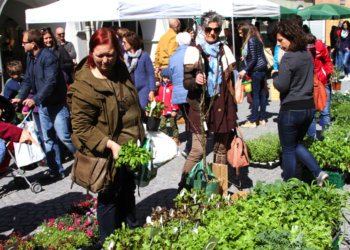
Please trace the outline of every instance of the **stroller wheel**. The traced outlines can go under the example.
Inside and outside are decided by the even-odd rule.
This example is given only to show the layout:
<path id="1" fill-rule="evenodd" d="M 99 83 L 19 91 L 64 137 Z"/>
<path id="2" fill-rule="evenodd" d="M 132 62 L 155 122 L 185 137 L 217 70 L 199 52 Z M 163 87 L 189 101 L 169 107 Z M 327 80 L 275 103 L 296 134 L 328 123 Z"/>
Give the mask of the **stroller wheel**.
<path id="1" fill-rule="evenodd" d="M 26 184 L 26 180 L 25 182 L 24 178 L 20 177 L 15 177 L 14 180 L 15 184 L 19 186 L 22 186 Z"/>
<path id="2" fill-rule="evenodd" d="M 32 192 L 37 193 L 41 192 L 42 188 L 41 184 L 36 182 L 34 182 L 33 184 L 32 182 L 31 190 Z"/>

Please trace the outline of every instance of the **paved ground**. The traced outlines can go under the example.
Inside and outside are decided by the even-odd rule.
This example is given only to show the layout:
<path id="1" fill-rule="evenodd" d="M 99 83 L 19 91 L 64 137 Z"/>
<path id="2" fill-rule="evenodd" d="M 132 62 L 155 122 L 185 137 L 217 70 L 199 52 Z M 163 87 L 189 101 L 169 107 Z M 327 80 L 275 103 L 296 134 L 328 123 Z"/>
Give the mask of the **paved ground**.
<path id="1" fill-rule="evenodd" d="M 15 185 L 12 177 L 8 175 L 0 179 L 0 238 L 8 235 L 14 231 L 19 231 L 25 234 L 33 233 L 40 225 L 43 220 L 63 215 L 73 202 L 85 199 L 86 193 L 83 189 L 76 185 L 70 190 L 71 180 L 68 176 L 63 180 L 43 185 L 43 191 L 38 194 L 33 194 L 26 184 L 23 188 Z M 156 179 L 147 187 L 139 189 L 141 197 L 136 196 L 137 204 L 137 214 L 140 224 L 144 224 L 146 216 L 150 214 L 152 207 L 161 206 L 172 207 L 173 203 L 172 199 L 176 196 L 177 186 L 185 160 L 182 156 L 179 156 L 159 169 Z M 248 167 L 239 172 L 243 190 L 249 190 L 258 180 L 270 182 L 280 179 L 282 171 L 279 167 L 272 170 L 266 170 L 252 167 Z M 260 126 L 255 129 L 241 129 L 245 139 L 253 139 L 266 132 L 277 132 L 277 126 L 276 120 L 279 109 L 279 102 L 270 102 L 267 108 L 267 117 L 268 121 L 266 126 Z M 249 112 L 248 105 L 245 100 L 243 104 L 240 104 L 238 113 L 240 124 L 245 122 Z M 39 167 L 37 169 L 27 172 L 28 180 L 33 181 L 39 178 L 41 173 L 46 169 Z M 350 237 L 350 228 L 348 225 L 341 249 L 349 249 Z M 229 181 L 239 184 L 235 179 L 235 171 L 229 167 Z M 67 176 L 70 172 L 73 159 L 69 159 L 64 165 Z M 184 125 L 179 125 L 180 135 L 180 139 L 184 141 Z M 209 141 L 208 148 L 209 152 L 208 159 L 211 163 L 213 155 L 210 148 L 211 143 Z M 350 83 L 344 83 L 342 86 L 342 91 L 349 89 Z M 230 192 L 234 193 L 238 190 L 233 184 L 229 189 Z M 184 142 L 179 148 L 180 153 L 185 147 Z M 350 191 L 350 187 L 348 184 L 343 190 Z"/>

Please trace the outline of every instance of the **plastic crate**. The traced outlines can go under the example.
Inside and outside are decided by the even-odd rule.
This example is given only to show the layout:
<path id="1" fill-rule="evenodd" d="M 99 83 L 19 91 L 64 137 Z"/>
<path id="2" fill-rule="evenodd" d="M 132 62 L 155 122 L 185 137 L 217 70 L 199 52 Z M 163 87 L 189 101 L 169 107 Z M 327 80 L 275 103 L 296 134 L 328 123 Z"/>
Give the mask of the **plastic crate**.
<path id="1" fill-rule="evenodd" d="M 334 187 L 338 189 L 343 187 L 344 185 L 345 187 L 345 181 L 346 175 L 344 173 L 340 173 L 335 171 L 325 171 L 329 176 L 329 178 L 328 179 L 331 184 L 335 184 L 336 186 Z"/>
<path id="2" fill-rule="evenodd" d="M 342 173 L 340 173 L 337 171 L 336 171 L 327 170 L 323 172 L 326 172 L 329 176 L 328 180 L 330 184 L 334 184 L 336 189 L 338 189 L 342 188 L 345 184 L 346 174 Z M 312 172 L 306 167 L 303 167 L 302 170 L 302 181 L 307 182 L 305 183 L 311 184 L 312 181 L 316 179 Z"/>

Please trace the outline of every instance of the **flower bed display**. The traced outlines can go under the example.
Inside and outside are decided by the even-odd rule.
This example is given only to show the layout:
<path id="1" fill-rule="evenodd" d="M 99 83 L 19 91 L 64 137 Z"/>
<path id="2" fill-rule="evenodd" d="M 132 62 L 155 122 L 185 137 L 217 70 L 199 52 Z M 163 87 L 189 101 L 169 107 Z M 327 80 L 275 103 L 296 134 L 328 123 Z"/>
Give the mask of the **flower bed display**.
<path id="1" fill-rule="evenodd" d="M 44 220 L 38 233 L 31 237 L 29 236 L 22 238 L 20 234 L 15 233 L 11 235 L 9 240 L 0 241 L 0 250 L 5 250 L 5 247 L 8 247 L 13 244 L 18 244 L 13 246 L 13 250 L 18 249 L 23 250 L 46 249 L 53 249 L 72 250 L 81 247 L 93 246 L 100 238 L 96 216 L 97 198 L 90 199 L 88 196 L 85 201 L 81 200 L 79 203 L 74 202 L 71 208 L 65 216 L 54 219 Z"/>
<path id="2" fill-rule="evenodd" d="M 347 201 L 350 193 L 342 193 L 327 184 L 325 188 L 315 185 L 310 185 L 296 180 L 287 183 L 280 181 L 264 185 L 261 181 L 257 184 L 245 199 L 240 198 L 236 201 L 233 197 L 214 195 L 209 198 L 201 191 L 194 190 L 190 193 L 186 191 L 181 192 L 175 200 L 175 206 L 171 209 L 157 207 L 147 221 L 144 227 L 132 230 L 128 230 L 124 225 L 122 229 L 116 230 L 105 242 L 104 249 L 215 249 L 264 249 L 283 249 L 287 246 L 291 249 L 327 249 L 332 247 L 332 232 L 339 229 L 339 224 L 343 216 L 343 208 L 347 208 Z"/>

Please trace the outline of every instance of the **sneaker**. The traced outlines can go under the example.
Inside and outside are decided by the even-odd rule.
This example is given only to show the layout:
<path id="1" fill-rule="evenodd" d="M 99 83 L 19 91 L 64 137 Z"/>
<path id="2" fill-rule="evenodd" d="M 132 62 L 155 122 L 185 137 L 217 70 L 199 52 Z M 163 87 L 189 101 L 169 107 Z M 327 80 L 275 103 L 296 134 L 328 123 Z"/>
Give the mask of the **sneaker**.
<path id="1" fill-rule="evenodd" d="M 256 123 L 252 123 L 248 120 L 245 124 L 241 125 L 241 127 L 246 128 L 256 128 L 257 127 Z"/>
<path id="2" fill-rule="evenodd" d="M 329 177 L 329 175 L 323 171 L 322 171 L 317 178 L 317 184 L 321 186 L 323 186 L 323 181 Z"/>
<path id="3" fill-rule="evenodd" d="M 339 80 L 341 81 L 349 81 L 349 79 L 347 75 L 342 79 Z"/>
<path id="4" fill-rule="evenodd" d="M 259 125 L 264 126 L 266 125 L 266 121 L 264 120 L 259 120 Z"/>
<path id="5" fill-rule="evenodd" d="M 188 150 L 186 148 L 185 150 L 181 152 L 181 154 L 186 160 L 189 154 Z"/>
<path id="6" fill-rule="evenodd" d="M 181 143 L 178 138 L 173 138 L 173 139 L 178 146 L 182 145 L 181 144 Z"/>
<path id="7" fill-rule="evenodd" d="M 65 177 L 64 173 L 54 174 L 53 175 L 50 171 L 46 171 L 44 174 L 44 176 L 39 178 L 41 181 L 50 181 L 60 179 L 64 179 Z"/>

